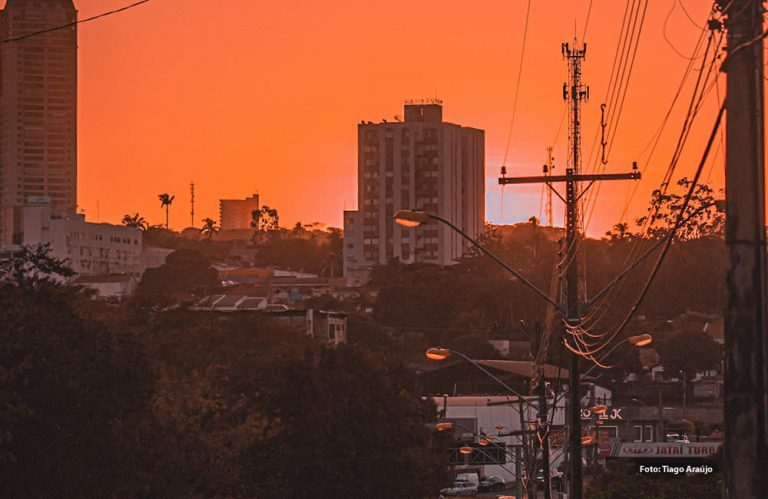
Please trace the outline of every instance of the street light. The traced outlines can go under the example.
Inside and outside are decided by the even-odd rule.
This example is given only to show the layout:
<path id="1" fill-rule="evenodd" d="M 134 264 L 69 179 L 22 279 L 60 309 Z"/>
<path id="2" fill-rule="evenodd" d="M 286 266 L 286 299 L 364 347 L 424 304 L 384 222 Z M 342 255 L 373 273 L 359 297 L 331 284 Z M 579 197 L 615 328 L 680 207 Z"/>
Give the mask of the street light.
<path id="1" fill-rule="evenodd" d="M 475 437 L 482 437 L 478 444 L 482 446 L 490 445 L 500 449 L 518 466 L 522 464 L 517 456 L 510 453 L 508 448 L 493 441 L 493 437 L 482 433 L 478 433 L 471 428 L 456 422 L 447 421 L 438 423 L 434 426 L 437 431 L 444 431 L 453 429 L 454 427 L 458 427 L 469 432 Z M 490 459 L 494 460 L 496 464 L 513 476 L 518 477 L 520 473 L 514 473 L 501 462 L 497 462 L 492 456 L 480 449 L 464 446 L 459 449 L 460 453 L 468 455 L 476 450 Z"/>
<path id="2" fill-rule="evenodd" d="M 404 227 L 413 228 L 420 226 L 421 224 L 429 222 L 432 217 L 426 212 L 411 210 L 400 210 L 395 213 L 394 218 L 396 223 Z"/>
<path id="3" fill-rule="evenodd" d="M 652 343 L 653 339 L 650 334 L 639 334 L 641 335 L 631 336 L 627 340 L 633 345 L 639 347 L 646 346 Z"/>
<path id="4" fill-rule="evenodd" d="M 593 414 L 601 415 L 606 413 L 608 411 L 608 407 L 605 405 L 595 405 L 597 406 L 592 406 L 587 409 Z"/>
<path id="5" fill-rule="evenodd" d="M 444 360 L 453 355 L 459 356 L 460 357 L 473 365 L 502 386 L 508 391 L 519 399 L 523 403 L 527 404 L 533 408 L 538 410 L 538 407 L 525 399 L 525 397 L 513 388 L 508 385 L 477 362 L 466 355 L 458 351 L 446 348 L 438 347 L 428 348 L 426 352 L 426 357 L 432 360 Z"/>
<path id="6" fill-rule="evenodd" d="M 450 356 L 452 352 L 448 349 L 442 348 L 429 348 L 426 353 L 427 358 L 434 360 L 444 360 Z"/>

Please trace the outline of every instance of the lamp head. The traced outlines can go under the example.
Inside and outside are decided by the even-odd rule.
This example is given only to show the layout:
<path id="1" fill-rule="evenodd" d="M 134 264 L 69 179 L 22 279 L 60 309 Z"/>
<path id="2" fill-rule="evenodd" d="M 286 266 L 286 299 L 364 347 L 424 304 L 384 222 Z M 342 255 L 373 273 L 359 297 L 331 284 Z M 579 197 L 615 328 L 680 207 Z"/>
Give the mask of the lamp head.
<path id="1" fill-rule="evenodd" d="M 596 405 L 594 406 L 589 407 L 589 411 L 594 414 L 599 414 L 597 415 L 605 414 L 609 408 L 605 405 Z"/>
<path id="2" fill-rule="evenodd" d="M 432 360 L 443 360 L 451 356 L 451 353 L 450 349 L 442 348 L 429 348 L 426 353 L 426 357 Z"/>
<path id="3" fill-rule="evenodd" d="M 429 214 L 423 211 L 409 210 L 399 210 L 394 214 L 394 219 L 397 224 L 409 228 L 414 228 L 419 226 L 424 223 L 428 222 L 431 218 Z"/>
<path id="4" fill-rule="evenodd" d="M 640 347 L 646 346 L 652 343 L 653 339 L 650 334 L 639 334 L 641 335 L 631 336 L 627 339 L 631 344 L 635 346 Z"/>

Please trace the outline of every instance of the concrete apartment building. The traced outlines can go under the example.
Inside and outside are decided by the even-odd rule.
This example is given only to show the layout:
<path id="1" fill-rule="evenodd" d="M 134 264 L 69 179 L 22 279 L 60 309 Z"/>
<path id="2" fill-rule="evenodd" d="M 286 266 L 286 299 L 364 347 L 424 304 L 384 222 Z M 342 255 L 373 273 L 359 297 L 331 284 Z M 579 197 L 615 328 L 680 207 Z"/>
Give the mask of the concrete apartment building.
<path id="1" fill-rule="evenodd" d="M 81 276 L 92 276 L 122 274 L 138 277 L 143 273 L 142 258 L 142 230 L 130 227 L 86 222 L 83 215 L 68 216 L 55 213 L 49 198 L 44 196 L 39 198 L 30 197 L 22 210 L 24 222 L 22 244 L 32 246 L 40 244 L 49 244 L 51 248 L 51 255 L 57 258 L 68 260 L 71 268 Z"/>
<path id="2" fill-rule="evenodd" d="M 0 246 L 21 243 L 23 222 L 22 216 L 23 206 L 28 197 L 49 196 L 54 214 L 76 215 L 77 194 L 77 27 L 67 28 L 15 42 L 0 45 Z M 78 17 L 73 0 L 7 0 L 5 7 L 0 13 L 0 37 L 4 39 L 15 38 L 56 26 L 74 22 Z"/>
<path id="3" fill-rule="evenodd" d="M 394 224 L 393 215 L 399 209 L 419 209 L 438 215 L 452 222 L 472 238 L 482 234 L 484 223 L 484 131 L 445 122 L 442 118 L 442 104 L 439 100 L 406 101 L 403 121 L 364 122 L 358 125 L 358 210 L 344 212 L 344 274 L 350 286 L 358 286 L 365 283 L 372 268 L 395 257 L 404 263 L 424 262 L 445 265 L 453 264 L 466 251 L 467 245 L 460 236 L 443 224 L 427 224 L 412 230 Z"/>
<path id="4" fill-rule="evenodd" d="M 259 199 L 259 194 L 253 194 L 250 198 L 242 199 L 220 199 L 220 226 L 221 230 L 247 229 L 251 227 L 252 216 L 252 212 L 260 208 Z"/>

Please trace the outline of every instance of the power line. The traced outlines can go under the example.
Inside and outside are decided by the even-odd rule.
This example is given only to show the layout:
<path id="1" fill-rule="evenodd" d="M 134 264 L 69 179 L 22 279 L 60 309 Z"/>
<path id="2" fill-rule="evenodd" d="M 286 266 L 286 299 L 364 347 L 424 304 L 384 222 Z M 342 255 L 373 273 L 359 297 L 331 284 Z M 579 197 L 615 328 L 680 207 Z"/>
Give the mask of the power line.
<path id="1" fill-rule="evenodd" d="M 580 349 L 577 344 L 575 349 L 564 340 L 564 346 L 574 353 L 583 356 L 591 356 L 601 351 L 622 332 L 629 322 L 647 294 L 662 264 L 674 238 L 676 233 L 682 224 L 682 222 L 709 155 L 712 145 L 715 139 L 726 108 L 725 101 L 723 101 L 700 162 L 676 221 L 670 232 L 667 236 L 665 244 L 638 298 L 622 322 L 616 330 L 612 332 L 608 339 L 599 346 L 593 349 L 586 351 Z"/>
<path id="2" fill-rule="evenodd" d="M 616 291 L 621 285 L 624 279 L 622 279 L 602 298 L 600 303 L 580 322 L 580 327 L 588 328 L 597 325 L 605 315 Z M 687 136 L 684 132 L 690 129 L 691 123 L 695 117 L 706 92 L 702 86 L 701 94 L 694 90 L 686 119 L 680 137 Z M 649 231 L 655 220 L 654 213 L 650 213 L 641 231 L 641 237 L 636 239 L 627 257 L 622 272 L 630 263 L 641 250 L 642 235 Z M 689 73 L 692 68 L 694 58 L 689 58 L 689 62 L 677 92 L 660 128 L 655 134 L 655 142 L 651 152 L 651 157 L 674 105 L 678 98 Z M 718 42 L 713 52 L 713 58 L 707 70 L 704 85 L 714 71 L 717 57 Z M 665 193 L 669 185 L 672 173 L 668 171 L 669 177 L 665 177 L 659 191 Z M 625 205 L 621 220 L 623 220 L 629 205 L 637 190 L 636 184 Z M 674 156 L 670 164 L 673 173 L 679 159 L 679 154 Z M 698 47 L 702 41 L 705 30 L 702 30 L 700 38 L 694 51 L 694 56 L 698 51 Z M 713 39 L 711 35 L 704 53 L 705 57 L 709 50 Z M 702 67 L 698 74 L 700 79 L 704 71 L 704 58 L 702 62 Z M 699 80 L 695 87 L 699 88 Z M 691 115 L 691 108 L 695 111 Z M 660 206 L 656 206 L 657 211 Z"/>
<path id="3" fill-rule="evenodd" d="M 11 38 L 0 40 L 0 43 L 9 43 L 23 40 L 44 34 L 61 30 L 74 26 L 92 21 L 115 14 L 120 13 L 149 2 L 151 0 L 142 0 L 133 4 L 84 19 L 46 29 L 23 35 Z"/>
<path id="4" fill-rule="evenodd" d="M 514 95 L 512 114 L 508 136 L 504 157 L 502 165 L 506 165 L 512 134 L 515 118 L 523 67 L 525 52 L 529 19 L 531 4 L 531 0 L 528 0 L 524 27 L 523 38 L 518 76 L 516 84 L 515 97 Z"/>
<path id="5" fill-rule="evenodd" d="M 673 0 L 672 6 L 670 10 L 665 18 L 662 28 L 662 34 L 664 39 L 669 46 L 674 52 L 677 55 L 682 58 L 688 60 L 692 59 L 682 53 L 673 45 L 672 41 L 668 38 L 667 33 L 667 28 L 669 20 L 671 16 L 675 9 L 676 3 L 677 5 L 677 0 Z M 684 7 L 683 10 L 688 18 L 693 22 Z M 695 26 L 699 27 L 698 25 Z"/>
<path id="6" fill-rule="evenodd" d="M 584 27 L 582 37 L 582 42 L 583 44 L 586 40 L 586 34 L 589 24 L 590 17 L 593 3 L 593 0 L 590 0 L 589 3 Z"/>

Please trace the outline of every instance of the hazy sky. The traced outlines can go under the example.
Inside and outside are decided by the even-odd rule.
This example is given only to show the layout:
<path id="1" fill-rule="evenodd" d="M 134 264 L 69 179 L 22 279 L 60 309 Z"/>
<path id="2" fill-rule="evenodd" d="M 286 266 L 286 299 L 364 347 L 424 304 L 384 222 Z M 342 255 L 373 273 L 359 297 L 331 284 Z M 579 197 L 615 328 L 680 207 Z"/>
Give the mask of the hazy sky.
<path id="1" fill-rule="evenodd" d="M 117 222 L 125 213 L 138 211 L 154 224 L 165 217 L 156 194 L 166 192 L 177 195 L 171 210 L 171 225 L 178 230 L 190 224 L 189 182 L 194 179 L 197 187 L 196 219 L 218 218 L 218 198 L 244 198 L 256 190 L 265 204 L 278 208 L 283 224 L 319 221 L 340 226 L 343 209 L 356 208 L 356 125 L 361 119 L 376 121 L 402 113 L 403 99 L 439 96 L 444 102 L 445 120 L 486 130 L 487 219 L 493 222 L 513 222 L 540 215 L 540 187 L 506 187 L 503 215 L 496 178 L 505 152 L 522 45 L 526 0 L 439 1 L 281 0 L 154 0 L 131 11 L 79 26 L 79 202 L 90 220 Z M 567 75 L 560 44 L 583 32 L 589 0 L 533 0 L 518 105 L 507 162 L 510 174 L 538 174 L 546 157 L 545 147 L 555 144 L 557 164 L 564 168 L 567 125 L 554 143 L 563 112 L 562 87 Z M 651 0 L 627 98 L 607 171 L 628 171 L 633 160 L 647 161 L 640 155 L 662 121 L 688 61 L 673 51 L 690 54 L 701 30 L 685 16 L 677 0 Z M 583 81 L 591 86 L 591 100 L 585 104 L 584 156 L 588 156 L 597 130 L 626 3 L 618 0 L 594 0 L 586 37 L 588 48 Z M 671 149 L 682 124 L 682 105 L 678 105 L 637 193 L 631 214 L 634 218 L 643 208 L 670 160 Z M 619 220 L 627 193 L 627 182 L 613 182 L 603 187 L 589 233 L 600 234 Z M 716 96 L 713 90 L 702 112 L 678 171 L 690 175 L 694 170 L 714 118 Z M 131 0 L 76 0 L 82 18 L 128 4 Z M 696 24 L 704 26 L 712 1 L 682 0 Z M 721 150 L 710 176 L 718 183 L 722 178 Z M 691 87 L 681 97 L 686 104 Z"/>

